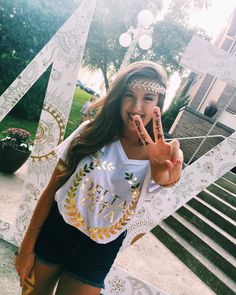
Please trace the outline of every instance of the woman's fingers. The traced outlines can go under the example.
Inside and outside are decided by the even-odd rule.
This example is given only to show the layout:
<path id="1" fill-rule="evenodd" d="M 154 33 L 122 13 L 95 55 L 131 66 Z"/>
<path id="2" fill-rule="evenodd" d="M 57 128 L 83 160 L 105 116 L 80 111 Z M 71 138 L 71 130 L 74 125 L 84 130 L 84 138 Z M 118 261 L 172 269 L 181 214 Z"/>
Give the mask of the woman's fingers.
<path id="1" fill-rule="evenodd" d="M 180 148 L 180 144 L 178 140 L 174 140 L 170 142 L 171 148 L 171 160 L 174 164 L 178 162 L 183 161 L 183 154 Z"/>
<path id="2" fill-rule="evenodd" d="M 135 115 L 133 118 L 136 128 L 138 134 L 140 139 L 144 145 L 148 146 L 149 145 L 152 143 L 152 140 L 149 135 L 143 124 L 142 120 L 141 119 L 138 115 Z"/>
<path id="3" fill-rule="evenodd" d="M 25 284 L 25 282 L 31 271 L 33 267 L 34 263 L 34 258 L 31 254 L 29 257 L 25 257 L 17 256 L 15 259 L 15 267 L 18 274 L 19 275 L 20 285 L 22 288 Z"/>
<path id="4" fill-rule="evenodd" d="M 164 141 L 164 134 L 161 119 L 161 114 L 160 109 L 159 107 L 155 107 L 153 110 L 153 131 L 155 138 L 155 142 L 162 141 Z"/>
<path id="5" fill-rule="evenodd" d="M 30 272 L 30 269 L 28 269 L 28 270 L 22 273 L 21 272 L 20 279 L 20 284 L 22 288 L 25 284 L 25 282 Z"/>
<path id="6" fill-rule="evenodd" d="M 169 170 L 173 168 L 174 164 L 169 160 L 166 160 L 163 165 L 164 165 L 165 169 L 165 170 Z"/>

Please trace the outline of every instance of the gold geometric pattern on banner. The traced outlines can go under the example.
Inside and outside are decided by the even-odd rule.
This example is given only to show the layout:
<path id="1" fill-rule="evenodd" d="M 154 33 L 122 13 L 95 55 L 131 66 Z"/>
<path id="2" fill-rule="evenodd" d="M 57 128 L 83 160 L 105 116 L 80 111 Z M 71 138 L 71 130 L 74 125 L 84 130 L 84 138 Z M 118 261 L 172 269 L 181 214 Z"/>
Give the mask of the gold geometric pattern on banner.
<path id="1" fill-rule="evenodd" d="M 53 150 L 62 141 L 72 102 L 79 68 L 83 57 L 83 53 L 90 25 L 96 2 L 95 0 L 82 0 L 73 14 L 27 66 L 18 76 L 0 97 L 0 121 L 6 116 L 14 106 L 27 92 L 52 64 L 50 77 L 48 83 L 39 125 L 31 157 L 29 158 L 26 179 L 24 184 L 21 203 L 18 210 L 16 219 L 13 224 L 0 219 L 0 234 L 2 238 L 16 245 L 19 245 L 32 213 L 36 204 L 35 200 L 35 196 L 32 192 L 32 186 L 41 193 L 44 189 L 55 166 L 56 166 L 58 159 Z"/>
<path id="2" fill-rule="evenodd" d="M 43 108 L 42 112 L 44 112 L 44 116 L 48 120 L 41 120 L 38 127 L 35 140 L 35 145 L 34 150 L 37 155 L 32 154 L 32 161 L 40 161 L 44 159 L 48 159 L 54 155 L 52 148 L 56 142 L 60 143 L 63 141 L 63 137 L 65 130 L 65 124 L 61 114 L 57 111 L 55 107 L 49 104 L 45 104 Z"/>

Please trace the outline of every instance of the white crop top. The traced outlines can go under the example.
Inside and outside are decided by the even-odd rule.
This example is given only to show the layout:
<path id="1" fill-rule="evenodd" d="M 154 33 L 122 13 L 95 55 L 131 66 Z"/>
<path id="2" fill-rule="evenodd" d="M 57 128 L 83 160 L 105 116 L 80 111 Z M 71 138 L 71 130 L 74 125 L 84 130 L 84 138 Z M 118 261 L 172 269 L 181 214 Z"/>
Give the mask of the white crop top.
<path id="1" fill-rule="evenodd" d="M 119 140 L 105 146 L 93 155 L 87 156 L 80 161 L 76 170 L 66 183 L 56 192 L 55 199 L 57 201 L 59 210 L 65 221 L 69 224 L 77 228 L 96 242 L 104 244 L 116 239 L 122 232 L 126 230 L 134 214 L 140 207 L 142 202 L 139 198 L 142 185 L 149 166 L 149 160 L 136 160 L 128 159 Z M 66 162 L 66 156 L 71 140 L 78 135 L 87 123 L 85 122 L 54 150 L 62 160 Z"/>

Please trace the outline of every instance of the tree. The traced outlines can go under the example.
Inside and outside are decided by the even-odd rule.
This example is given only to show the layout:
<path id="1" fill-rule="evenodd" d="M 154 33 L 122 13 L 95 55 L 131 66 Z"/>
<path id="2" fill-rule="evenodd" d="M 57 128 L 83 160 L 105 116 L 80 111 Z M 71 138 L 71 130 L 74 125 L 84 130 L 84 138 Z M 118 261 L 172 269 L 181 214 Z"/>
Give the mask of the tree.
<path id="1" fill-rule="evenodd" d="M 103 73 L 106 89 L 109 87 L 109 73 L 112 74 L 118 70 L 124 57 L 126 50 L 120 46 L 119 41 L 120 34 L 125 32 L 131 25 L 136 26 L 137 22 L 137 16 L 140 10 L 147 8 L 151 9 L 155 16 L 162 8 L 162 1 L 140 0 L 132 0 L 124 2 L 113 0 L 101 0 L 98 5 L 92 22 L 85 50 L 85 57 L 84 64 L 91 69 L 100 69 Z M 130 61 L 148 59 L 158 61 L 164 65 L 170 73 L 180 69 L 179 62 L 181 54 L 195 32 L 205 37 L 204 32 L 200 30 L 192 29 L 187 26 L 187 22 L 191 7 L 198 4 L 198 7 L 206 7 L 210 2 L 206 0 L 172 0 L 168 12 L 163 20 L 155 23 L 153 35 L 153 45 L 151 49 L 147 51 L 142 50 L 137 47 Z"/>
<path id="2" fill-rule="evenodd" d="M 0 44 L 0 90 L 2 94 L 7 88 L 29 63 L 41 49 L 45 45 L 77 7 L 81 0 L 59 0 L 55 2 L 54 0 L 14 0 L 8 1 L 0 0 Z M 151 9 L 155 16 L 157 11 L 161 11 L 162 7 L 162 0 L 130 0 L 125 2 L 113 0 L 102 0 L 97 2 L 97 8 L 92 23 L 86 48 L 85 64 L 94 69 L 101 69 L 103 73 L 106 87 L 109 88 L 109 75 L 118 70 L 125 54 L 126 50 L 120 46 L 118 41 L 120 34 L 124 32 L 132 25 L 136 26 L 137 20 L 137 16 L 140 10 L 147 8 Z M 169 14 L 169 18 L 157 23 L 154 28 L 154 41 L 155 47 L 151 50 L 147 52 L 137 49 L 134 55 L 134 60 L 146 58 L 150 59 L 159 60 L 170 72 L 179 69 L 178 60 L 183 49 L 190 39 L 193 32 L 181 24 L 181 20 L 176 19 L 173 9 L 179 8 L 177 4 L 174 8 L 170 8 Z M 50 71 L 49 69 L 35 84 L 16 106 L 13 110 L 14 113 L 32 120 L 37 120 L 39 117 Z M 184 2 L 198 3 L 207 2 L 207 0 L 184 0 Z M 175 36 L 169 37 L 174 29 L 176 30 Z M 173 3 L 180 0 L 172 0 Z"/>
<path id="3" fill-rule="evenodd" d="M 68 3 L 63 0 L 55 1 L 39 0 L 31 2 L 27 0 L 12 0 L 10 1 L 4 1 L 4 5 L 1 5 L 0 14 L 0 71 L 1 75 L 0 80 L 0 90 L 2 94 L 7 88 L 41 49 L 50 39 L 78 5 L 78 1 L 71 1 Z M 50 70 L 48 70 L 35 84 L 30 90 L 15 107 L 11 112 L 30 120 L 37 120 L 39 117 L 44 97 Z M 60 14 L 56 13 L 60 7 Z"/>
<path id="4" fill-rule="evenodd" d="M 164 132 L 168 132 L 171 127 L 173 124 L 178 114 L 181 109 L 188 105 L 189 100 L 189 96 L 185 96 L 185 97 L 175 97 L 168 109 L 164 112 L 162 116 L 162 120 Z"/>
<path id="5" fill-rule="evenodd" d="M 109 0 L 100 0 L 97 4 L 93 19 L 91 25 L 85 50 L 85 55 L 84 64 L 91 69 L 100 69 L 103 73 L 106 90 L 109 86 L 109 72 L 112 73 L 118 70 L 123 59 L 126 50 L 119 45 L 119 35 L 124 32 L 133 24 L 137 21 L 137 15 L 139 11 L 147 7 L 148 3 L 151 5 L 151 0 L 131 0 L 124 2 L 125 1 Z M 156 8 L 161 8 L 162 2 L 157 0 L 154 7 Z"/>

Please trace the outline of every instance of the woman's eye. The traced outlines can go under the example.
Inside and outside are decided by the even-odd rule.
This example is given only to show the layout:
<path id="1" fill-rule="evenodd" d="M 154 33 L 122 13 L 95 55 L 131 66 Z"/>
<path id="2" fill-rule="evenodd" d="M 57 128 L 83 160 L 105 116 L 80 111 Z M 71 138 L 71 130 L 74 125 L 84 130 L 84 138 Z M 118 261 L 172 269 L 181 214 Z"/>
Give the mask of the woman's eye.
<path id="1" fill-rule="evenodd" d="M 132 98 L 134 96 L 130 93 L 126 93 L 125 96 L 125 97 Z"/>
<path id="2" fill-rule="evenodd" d="M 153 101 L 153 97 L 145 97 L 144 99 L 148 101 Z"/>

